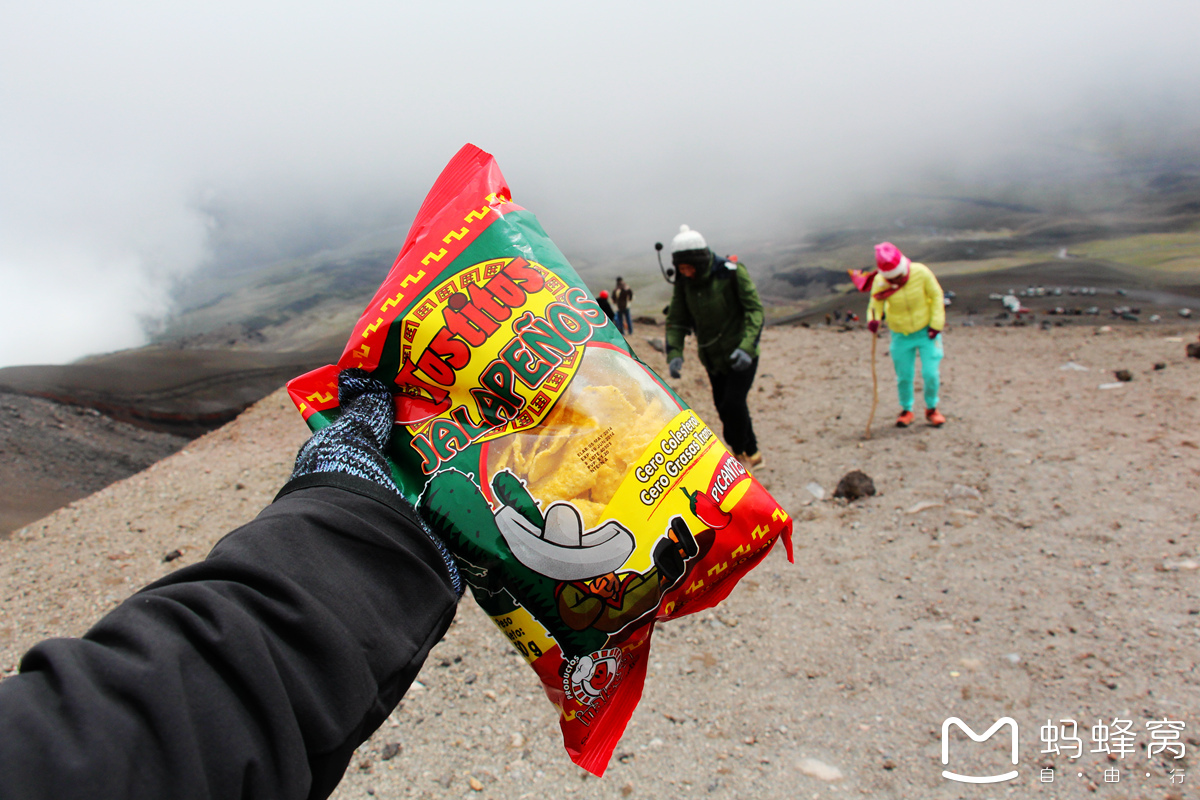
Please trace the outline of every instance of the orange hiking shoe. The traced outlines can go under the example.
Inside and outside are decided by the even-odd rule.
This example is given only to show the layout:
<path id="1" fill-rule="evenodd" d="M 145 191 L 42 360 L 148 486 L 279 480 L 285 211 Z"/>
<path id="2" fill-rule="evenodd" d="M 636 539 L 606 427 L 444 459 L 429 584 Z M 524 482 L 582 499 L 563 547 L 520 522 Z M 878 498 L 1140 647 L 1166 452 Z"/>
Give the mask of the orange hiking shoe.
<path id="1" fill-rule="evenodd" d="M 744 465 L 749 469 L 764 466 L 765 462 L 761 452 L 756 452 L 752 454 L 744 454 L 742 458 Z"/>
<path id="2" fill-rule="evenodd" d="M 915 421 L 915 416 L 913 412 L 907 409 L 900 414 L 896 421 L 896 427 L 905 428 L 911 425 Z"/>
<path id="3" fill-rule="evenodd" d="M 925 413 L 928 424 L 934 427 L 941 427 L 946 421 L 945 417 L 935 408 L 931 409 L 927 409 Z"/>

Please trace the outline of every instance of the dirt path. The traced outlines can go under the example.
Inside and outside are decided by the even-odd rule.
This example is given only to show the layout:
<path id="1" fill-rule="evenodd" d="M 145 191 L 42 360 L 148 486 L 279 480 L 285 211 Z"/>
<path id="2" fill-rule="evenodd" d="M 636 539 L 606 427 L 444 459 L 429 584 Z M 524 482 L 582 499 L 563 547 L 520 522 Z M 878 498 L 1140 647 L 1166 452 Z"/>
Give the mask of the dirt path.
<path id="1" fill-rule="evenodd" d="M 1200 366 L 1159 328 L 1095 336 L 1090 329 L 961 329 L 948 332 L 943 370 L 945 429 L 893 429 L 894 382 L 880 342 L 881 403 L 873 439 L 861 439 L 870 400 L 868 335 L 796 328 L 768 330 L 751 408 L 768 463 L 760 476 L 796 521 L 797 564 L 774 553 L 719 609 L 658 628 L 645 696 L 603 780 L 574 768 L 562 750 L 553 711 L 530 671 L 468 599 L 397 714 L 360 750 L 337 797 L 722 797 L 797 798 L 867 795 L 885 798 L 996 797 L 1164 797 L 1175 790 L 1167 770 L 1185 767 L 1200 746 L 1200 497 Z M 278 393 L 183 451 L 0 541 L 0 670 L 11 671 L 24 648 L 49 635 L 79 635 L 96 616 L 145 583 L 202 555 L 228 529 L 253 516 L 283 482 L 306 430 Z M 940 727 L 954 715 L 981 731 L 1002 715 L 1020 725 L 1019 777 L 994 787 L 967 787 L 941 778 Z M 1079 761 L 1040 754 L 1039 729 L 1048 718 L 1077 720 L 1085 751 Z M 872 476 L 881 494 L 853 505 L 817 499 L 804 487 L 814 482 L 830 495 L 840 475 L 858 467 Z M 1134 753 L 1116 761 L 1092 752 L 1091 727 L 1116 717 L 1133 721 Z M 1183 720 L 1187 759 L 1145 758 L 1148 720 Z M 1011 769 L 1002 745 L 972 745 L 961 735 L 953 743 L 956 771 Z M 703 418 L 715 420 L 694 354 L 680 384 Z M 1119 389 L 1099 389 L 1122 367 L 1135 377 Z M 1104 783 L 1104 767 L 1120 770 L 1120 784 Z M 1053 785 L 1038 782 L 1042 766 L 1055 768 Z M 164 564 L 163 555 L 176 548 L 184 557 Z M 1059 369 L 1072 361 L 1087 371 Z"/>

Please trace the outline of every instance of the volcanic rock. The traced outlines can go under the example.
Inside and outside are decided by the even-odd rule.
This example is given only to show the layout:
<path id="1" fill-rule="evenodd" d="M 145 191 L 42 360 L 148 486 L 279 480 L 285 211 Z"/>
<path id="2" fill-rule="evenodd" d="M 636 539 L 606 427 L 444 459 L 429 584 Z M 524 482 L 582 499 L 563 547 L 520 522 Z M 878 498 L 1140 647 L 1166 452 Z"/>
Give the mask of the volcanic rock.
<path id="1" fill-rule="evenodd" d="M 843 498 L 852 501 L 868 496 L 873 496 L 877 493 L 872 479 L 860 470 L 853 470 L 842 477 L 837 486 L 833 496 L 837 498 Z"/>

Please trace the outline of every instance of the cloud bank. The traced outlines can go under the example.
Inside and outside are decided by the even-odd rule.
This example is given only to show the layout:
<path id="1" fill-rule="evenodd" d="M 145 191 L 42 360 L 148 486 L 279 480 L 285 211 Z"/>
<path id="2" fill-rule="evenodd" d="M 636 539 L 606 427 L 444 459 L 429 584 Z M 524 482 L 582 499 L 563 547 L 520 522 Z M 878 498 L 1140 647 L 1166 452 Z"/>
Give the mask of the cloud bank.
<path id="1" fill-rule="evenodd" d="M 1200 69 L 1191 2 L 1022 2 L 983 6 L 938 1 L 905 5 L 877 2 L 831 4 L 611 3 L 595 6 L 533 2 L 505 7 L 493 3 L 205 4 L 182 9 L 144 3 L 7 5 L 0 46 L 0 365 L 60 361 L 144 342 L 142 321 L 165 312 L 173 283 L 199 269 L 241 269 L 347 240 L 375 228 L 406 225 L 443 164 L 467 140 L 495 153 L 516 195 L 567 252 L 626 255 L 670 237 L 681 221 L 728 245 L 797 236 L 850 198 L 899 189 L 930 174 L 970 183 L 1007 165 L 1008 176 L 1047 175 L 1066 146 L 1110 154 L 1124 147 L 1164 148 L 1198 133 Z"/>

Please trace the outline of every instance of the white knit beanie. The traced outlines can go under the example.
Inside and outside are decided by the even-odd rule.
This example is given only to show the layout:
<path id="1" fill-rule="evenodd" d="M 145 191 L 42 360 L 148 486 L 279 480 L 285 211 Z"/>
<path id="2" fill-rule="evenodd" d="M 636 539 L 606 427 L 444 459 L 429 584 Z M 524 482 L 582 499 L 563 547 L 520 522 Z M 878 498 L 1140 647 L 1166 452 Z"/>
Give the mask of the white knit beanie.
<path id="1" fill-rule="evenodd" d="M 674 238 L 672 242 L 672 253 L 687 251 L 707 249 L 707 245 L 702 235 L 698 232 L 691 229 L 685 224 L 680 226 L 680 232 Z"/>

